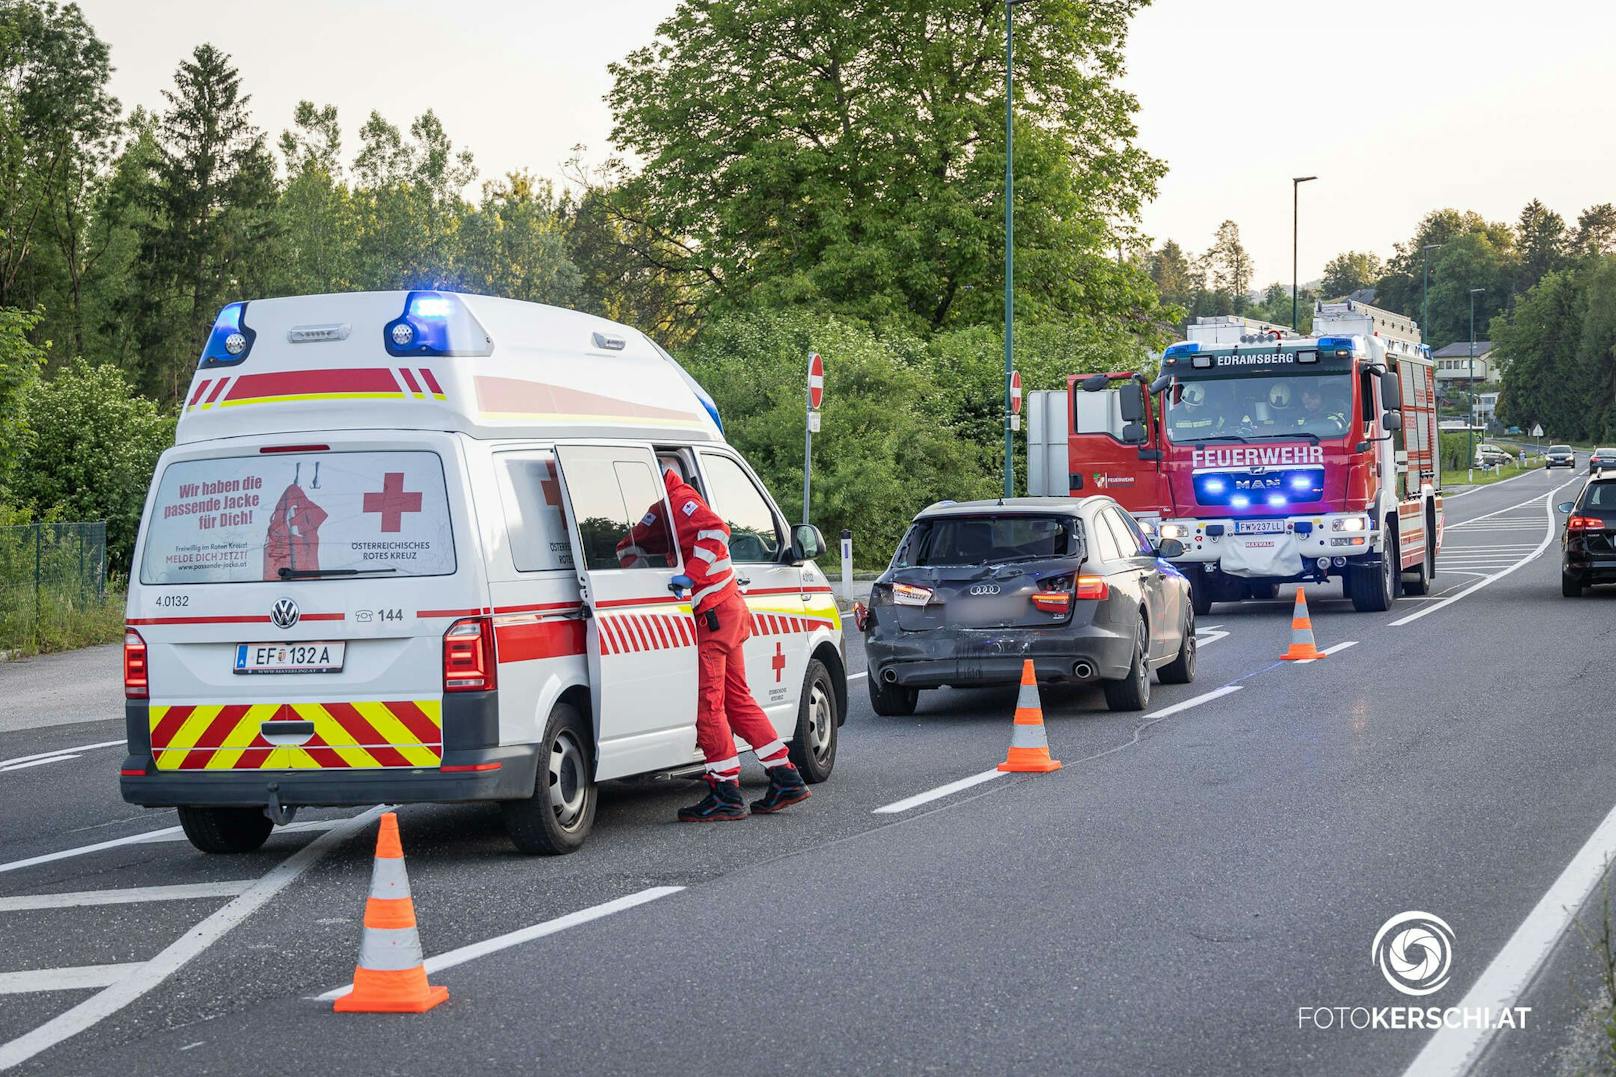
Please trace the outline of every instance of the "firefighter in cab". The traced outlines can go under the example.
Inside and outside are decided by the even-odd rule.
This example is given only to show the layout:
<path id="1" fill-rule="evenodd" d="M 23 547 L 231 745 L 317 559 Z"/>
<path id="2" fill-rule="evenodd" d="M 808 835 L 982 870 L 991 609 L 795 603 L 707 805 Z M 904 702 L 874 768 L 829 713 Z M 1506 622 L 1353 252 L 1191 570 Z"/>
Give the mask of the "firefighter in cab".
<path id="1" fill-rule="evenodd" d="M 678 810 L 681 822 L 716 822 L 743 819 L 749 813 L 739 788 L 740 761 L 733 733 L 741 734 L 765 768 L 770 781 L 766 795 L 750 804 L 751 813 L 768 814 L 808 799 L 812 794 L 789 759 L 787 747 L 751 693 L 744 665 L 744 643 L 751 635 L 751 617 L 730 563 L 730 528 L 674 469 L 663 473 L 675 536 L 688 573 L 673 580 L 689 590 L 696 628 L 698 672 L 697 743 L 705 758 L 708 793 L 700 802 Z M 658 501 L 618 546 L 618 558 L 626 564 L 665 555 L 673 563 L 671 552 L 658 548 L 657 536 L 667 534 L 656 517 L 663 511 Z"/>

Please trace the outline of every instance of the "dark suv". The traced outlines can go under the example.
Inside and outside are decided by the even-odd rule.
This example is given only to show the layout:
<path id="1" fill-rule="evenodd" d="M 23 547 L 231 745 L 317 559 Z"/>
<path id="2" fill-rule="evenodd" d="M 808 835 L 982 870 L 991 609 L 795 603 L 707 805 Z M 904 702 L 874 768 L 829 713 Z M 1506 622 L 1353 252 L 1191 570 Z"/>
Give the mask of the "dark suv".
<path id="1" fill-rule="evenodd" d="M 1025 659 L 1032 659 L 1039 682 L 1100 682 L 1113 710 L 1143 710 L 1149 703 L 1151 670 L 1165 683 L 1188 683 L 1195 669 L 1194 614 L 1185 577 L 1166 560 L 1184 552 L 1177 539 L 1152 543 L 1129 514 L 1108 496 L 1081 498 L 1026 498 L 933 505 L 915 516 L 888 569 L 873 586 L 868 609 L 861 612 L 872 706 L 881 715 L 912 714 L 922 688 L 1016 683 Z"/>
<path id="2" fill-rule="evenodd" d="M 1616 502 L 1616 473 L 1597 472 L 1587 480 L 1575 501 L 1561 503 L 1556 509 L 1569 515 L 1562 536 L 1562 593 L 1567 597 L 1580 597 L 1588 585 L 1616 581 Z"/>

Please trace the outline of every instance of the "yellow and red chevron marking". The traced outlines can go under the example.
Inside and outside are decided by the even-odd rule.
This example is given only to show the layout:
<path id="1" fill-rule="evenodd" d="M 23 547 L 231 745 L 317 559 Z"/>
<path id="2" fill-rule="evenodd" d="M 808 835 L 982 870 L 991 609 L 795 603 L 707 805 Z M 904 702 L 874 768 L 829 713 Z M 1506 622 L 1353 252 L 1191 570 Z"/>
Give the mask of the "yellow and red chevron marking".
<path id="1" fill-rule="evenodd" d="M 446 393 L 429 368 L 339 368 L 224 375 L 216 379 L 202 379 L 196 384 L 183 409 L 189 411 L 257 404 L 314 401 L 380 399 L 446 400 Z"/>
<path id="2" fill-rule="evenodd" d="M 443 755 L 441 699 L 424 700 L 206 705 L 153 705 L 148 709 L 152 748 L 158 770 L 370 769 L 438 766 Z M 275 744 L 264 738 L 260 726 L 269 720 L 313 722 L 314 733 L 300 744 Z"/>
<path id="3" fill-rule="evenodd" d="M 696 642 L 692 616 L 687 612 L 672 614 L 653 612 L 629 612 L 616 611 L 599 615 L 601 650 L 604 655 L 694 647 Z"/>

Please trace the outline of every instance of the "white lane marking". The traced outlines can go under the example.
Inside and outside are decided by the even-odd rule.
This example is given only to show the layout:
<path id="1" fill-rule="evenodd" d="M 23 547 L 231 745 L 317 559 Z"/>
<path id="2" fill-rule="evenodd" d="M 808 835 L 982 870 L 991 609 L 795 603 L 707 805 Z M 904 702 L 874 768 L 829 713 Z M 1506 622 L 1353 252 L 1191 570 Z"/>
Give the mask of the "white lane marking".
<path id="1" fill-rule="evenodd" d="M 19 763 L 59 756 L 68 753 L 84 752 L 97 749 L 125 745 L 125 741 L 121 739 L 115 741 L 67 747 L 53 751 L 33 754 L 0 761 L 0 768 Z"/>
<path id="2" fill-rule="evenodd" d="M 0 773 L 5 773 L 27 769 L 43 765 L 75 759 L 80 756 L 71 754 L 46 757 L 0 767 Z"/>
<path id="3" fill-rule="evenodd" d="M 142 962 L 67 967 L 0 973 L 0 995 L 97 988 L 105 988 L 121 981 L 142 967 Z"/>
<path id="4" fill-rule="evenodd" d="M 79 856 L 125 845 L 186 840 L 179 825 L 164 828 L 36 856 L 6 863 L 0 863 L 0 874 L 41 864 Z M 347 820 L 313 820 L 291 824 L 276 828 L 274 833 L 281 834 L 328 831 Z"/>
<path id="5" fill-rule="evenodd" d="M 869 676 L 868 675 L 868 671 L 863 671 L 847 675 L 846 679 L 850 681 Z"/>
<path id="6" fill-rule="evenodd" d="M 1206 646 L 1228 637 L 1231 633 L 1226 630 L 1222 630 L 1220 626 L 1207 626 L 1203 628 L 1197 628 L 1196 639 L 1198 646 Z"/>
<path id="7" fill-rule="evenodd" d="M 1534 549 L 1509 566 L 1482 578 L 1457 593 L 1438 602 L 1427 605 L 1415 612 L 1390 623 L 1389 627 L 1403 626 L 1448 606 L 1511 574 L 1541 555 L 1556 538 L 1555 514 L 1553 496 L 1562 489 L 1580 480 L 1573 479 L 1543 494 L 1546 519 L 1546 528 L 1542 539 Z"/>
<path id="8" fill-rule="evenodd" d="M 0 1046 L 0 1070 L 10 1068 L 89 1028 L 143 996 L 280 893 L 322 857 L 367 826 L 383 811 L 380 805 L 348 819 L 283 860 L 241 894 L 194 926 L 184 935 L 131 974 L 29 1032 Z"/>
<path id="9" fill-rule="evenodd" d="M 1443 494 L 1444 500 L 1452 500 L 1464 497 L 1474 493 L 1504 485 L 1535 474 L 1540 473 L 1534 470 L 1525 472 L 1507 479 L 1503 479 L 1492 483 L 1476 486 L 1456 494 Z"/>
<path id="10" fill-rule="evenodd" d="M 45 894 L 0 897 L 0 912 L 135 903 L 154 901 L 233 897 L 243 892 L 252 885 L 253 879 L 232 881 L 165 885 Z"/>
<path id="11" fill-rule="evenodd" d="M 873 809 L 873 814 L 897 814 L 997 778 L 1006 776 L 1008 772 L 993 769 L 957 780 L 916 795 Z"/>
<path id="12" fill-rule="evenodd" d="M 1515 1004 L 1531 983 L 1616 854 L 1616 809 L 1610 811 L 1456 1006 L 1469 1013 L 1476 1007 L 1492 1007 L 1494 1013 Z M 1406 1070 L 1405 1075 L 1459 1074 L 1480 1057 L 1493 1033 L 1479 1028 L 1442 1028 L 1436 1031 Z"/>
<path id="13" fill-rule="evenodd" d="M 1332 655 L 1356 645 L 1358 641 L 1344 641 L 1322 650 L 1321 654 L 1325 656 Z M 1318 660 L 1316 659 L 1301 659 L 1290 664 L 1297 665 L 1310 664 Z"/>
<path id="14" fill-rule="evenodd" d="M 629 895 L 425 959 L 424 970 L 430 975 L 507 948 L 540 938 L 680 892 L 686 888 L 679 886 L 657 886 Z M 315 996 L 317 1001 L 331 1001 L 349 992 L 353 987 L 350 983 Z"/>

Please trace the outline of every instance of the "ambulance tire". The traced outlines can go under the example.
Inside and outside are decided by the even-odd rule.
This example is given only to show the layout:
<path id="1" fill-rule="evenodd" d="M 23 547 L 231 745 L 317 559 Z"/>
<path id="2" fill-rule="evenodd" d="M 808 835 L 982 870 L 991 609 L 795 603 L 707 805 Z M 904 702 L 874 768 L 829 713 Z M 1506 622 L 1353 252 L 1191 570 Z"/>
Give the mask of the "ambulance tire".
<path id="1" fill-rule="evenodd" d="M 1190 576 L 1190 597 L 1193 610 L 1197 615 L 1204 616 L 1210 614 L 1213 602 L 1208 574 L 1205 569 L 1201 569 Z"/>
<path id="2" fill-rule="evenodd" d="M 789 748 L 789 759 L 807 784 L 816 784 L 827 780 L 833 770 L 837 751 L 840 717 L 837 711 L 837 694 L 828 668 L 817 657 L 809 660 L 799 704 L 798 720 Z"/>
<path id="3" fill-rule="evenodd" d="M 571 704 L 558 703 L 553 707 L 540 742 L 534 793 L 528 799 L 501 802 L 505 826 L 512 843 L 520 852 L 541 855 L 561 855 L 580 849 L 592 828 L 598 800 L 598 789 L 592 778 L 594 772 L 589 727 Z"/>
<path id="4" fill-rule="evenodd" d="M 265 843 L 273 828 L 273 823 L 259 807 L 196 807 L 180 806 L 177 811 L 184 834 L 197 850 L 211 854 L 239 854 L 255 851 Z"/>

